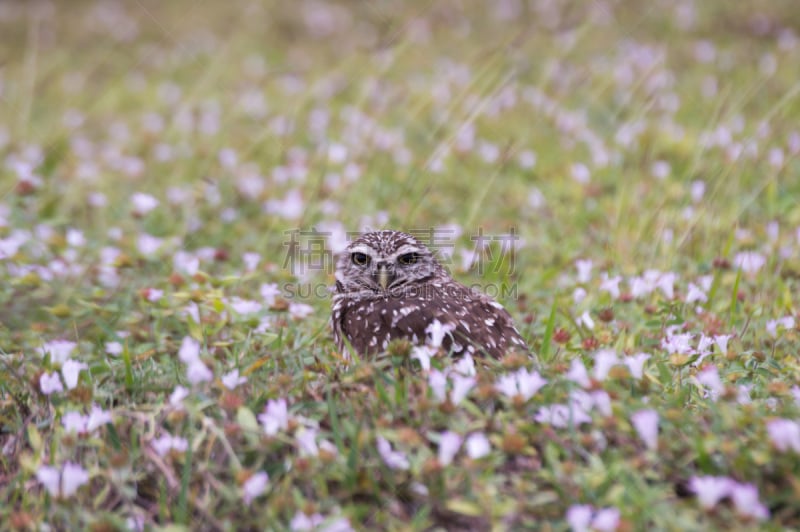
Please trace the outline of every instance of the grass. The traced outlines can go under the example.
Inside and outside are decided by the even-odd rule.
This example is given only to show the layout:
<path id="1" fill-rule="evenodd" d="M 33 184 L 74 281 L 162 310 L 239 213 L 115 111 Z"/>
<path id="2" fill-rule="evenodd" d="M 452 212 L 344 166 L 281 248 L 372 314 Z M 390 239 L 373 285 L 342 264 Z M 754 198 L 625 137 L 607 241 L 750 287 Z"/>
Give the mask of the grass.
<path id="1" fill-rule="evenodd" d="M 580 505 L 590 505 L 587 528 L 628 530 L 791 529 L 800 527 L 800 453 L 796 305 L 800 261 L 798 43 L 800 16 L 790 1 L 709 2 L 662 5 L 628 2 L 396 2 L 136 2 L 0 3 L 0 433 L 0 521 L 3 529 L 347 529 L 580 529 Z M 441 353 L 426 372 L 400 343 L 374 359 L 345 360 L 335 349 L 328 326 L 330 269 L 286 261 L 293 230 L 334 232 L 326 247 L 365 226 L 436 231 L 455 278 L 499 292 L 538 358 L 476 361 L 475 384 L 461 401 L 454 398 L 458 363 Z M 496 239 L 486 269 L 468 266 L 477 233 L 499 238 L 513 230 L 520 238 L 511 263 Z M 536 369 L 548 382 L 529 398 L 502 393 L 499 379 L 521 368 Z M 68 431 L 70 416 L 90 413 L 94 404 L 113 419 L 83 432 Z M 720 501 L 696 483 L 702 477 L 721 477 Z M 65 375 L 66 358 L 84 364 L 72 388 Z M 447 373 L 447 400 L 437 398 L 436 371 Z M 554 405 L 573 405 L 561 423 L 546 416 Z M 230 389 L 221 379 L 235 369 L 247 380 Z M 657 436 L 640 422 L 639 412 L 657 416 Z M 647 353 L 641 376 L 629 365 L 637 353 Z M 43 378 L 55 377 L 62 390 L 44 394 Z M 590 259 L 592 271 L 581 280 L 575 262 Z M 289 410 L 283 419 L 265 407 L 283 401 Z M 319 243 L 314 235 L 300 234 L 301 250 Z M 453 457 L 446 456 L 455 434 L 464 439 Z M 488 439 L 488 452 L 477 452 L 480 435 Z M 60 355 L 56 340 L 71 341 Z"/>

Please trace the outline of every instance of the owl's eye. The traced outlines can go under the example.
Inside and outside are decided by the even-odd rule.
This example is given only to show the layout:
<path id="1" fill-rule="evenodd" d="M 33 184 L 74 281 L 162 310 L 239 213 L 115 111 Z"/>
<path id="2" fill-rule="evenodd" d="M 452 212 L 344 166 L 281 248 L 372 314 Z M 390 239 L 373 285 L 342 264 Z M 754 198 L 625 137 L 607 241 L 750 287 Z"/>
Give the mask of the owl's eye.
<path id="1" fill-rule="evenodd" d="M 369 262 L 369 256 L 364 253 L 356 252 L 351 255 L 351 259 L 354 264 L 360 266 L 366 266 Z"/>
<path id="2" fill-rule="evenodd" d="M 417 262 L 419 258 L 419 253 L 408 253 L 398 257 L 398 263 L 402 265 L 408 265 L 413 264 Z"/>

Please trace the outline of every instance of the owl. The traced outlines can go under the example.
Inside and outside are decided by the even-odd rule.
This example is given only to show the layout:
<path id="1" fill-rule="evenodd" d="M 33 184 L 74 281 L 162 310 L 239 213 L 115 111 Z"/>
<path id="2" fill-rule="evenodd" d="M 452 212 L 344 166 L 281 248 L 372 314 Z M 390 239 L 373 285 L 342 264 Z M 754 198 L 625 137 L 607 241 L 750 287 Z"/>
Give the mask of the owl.
<path id="1" fill-rule="evenodd" d="M 332 328 L 338 349 L 345 354 L 348 343 L 360 356 L 383 352 L 392 340 L 405 339 L 416 345 L 434 342 L 453 355 L 488 355 L 498 359 L 511 350 L 529 352 L 525 341 L 515 327 L 511 316 L 501 305 L 485 294 L 467 287 L 452 279 L 426 246 L 410 234 L 391 230 L 366 232 L 351 243 L 336 259 L 335 290 L 332 300 Z"/>

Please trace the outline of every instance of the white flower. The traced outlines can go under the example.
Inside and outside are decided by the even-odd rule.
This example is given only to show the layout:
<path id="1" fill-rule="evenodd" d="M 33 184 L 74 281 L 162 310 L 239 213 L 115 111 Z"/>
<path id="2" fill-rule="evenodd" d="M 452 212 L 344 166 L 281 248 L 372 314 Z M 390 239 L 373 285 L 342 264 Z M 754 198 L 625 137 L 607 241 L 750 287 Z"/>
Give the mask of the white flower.
<path id="1" fill-rule="evenodd" d="M 425 332 L 430 337 L 426 343 L 431 347 L 438 349 L 442 344 L 445 335 L 451 333 L 456 327 L 452 324 L 443 324 L 438 320 L 433 320 L 426 328 Z"/>
<path id="2" fill-rule="evenodd" d="M 609 277 L 607 272 L 601 272 L 601 282 L 600 289 L 609 293 L 613 299 L 618 299 L 620 295 L 619 283 L 621 282 L 622 278 L 619 276 Z"/>
<path id="3" fill-rule="evenodd" d="M 451 378 L 453 385 L 450 397 L 452 404 L 456 405 L 460 404 L 470 391 L 476 384 L 476 379 L 473 377 L 465 377 L 455 373 Z"/>
<path id="4" fill-rule="evenodd" d="M 245 271 L 251 272 L 257 269 L 258 264 L 261 260 L 261 255 L 257 253 L 253 252 L 245 252 L 242 256 L 242 260 L 245 266 Z"/>
<path id="5" fill-rule="evenodd" d="M 296 435 L 296 439 L 298 444 L 298 448 L 301 456 L 318 456 L 319 452 L 319 448 L 316 441 L 317 431 L 311 428 L 301 428 Z"/>
<path id="6" fill-rule="evenodd" d="M 547 383 L 547 380 L 541 377 L 538 372 L 534 371 L 530 372 L 524 368 L 521 368 L 514 373 L 502 375 L 498 378 L 494 387 L 504 395 L 512 399 L 517 396 L 521 396 L 523 401 L 527 401 L 540 389 Z"/>
<path id="7" fill-rule="evenodd" d="M 200 353 L 200 343 L 188 336 L 185 336 L 182 341 L 178 354 L 179 359 L 184 363 L 188 364 L 199 359 Z"/>
<path id="8" fill-rule="evenodd" d="M 103 425 L 113 423 L 113 419 L 111 413 L 102 409 L 96 405 L 92 405 L 92 408 L 87 419 L 86 428 L 87 432 L 92 432 Z"/>
<path id="9" fill-rule="evenodd" d="M 766 258 L 760 253 L 752 251 L 742 252 L 738 253 L 734 256 L 733 265 L 738 268 L 739 268 L 746 274 L 756 274 L 766 263 Z"/>
<path id="10" fill-rule="evenodd" d="M 318 513 L 308 516 L 299 510 L 292 519 L 290 523 L 290 527 L 292 531 L 300 532 L 301 531 L 310 531 L 315 529 L 324 522 L 324 517 Z"/>
<path id="11" fill-rule="evenodd" d="M 688 292 L 685 299 L 686 303 L 705 302 L 707 301 L 707 296 L 704 290 L 703 290 L 692 282 L 688 283 Z"/>
<path id="12" fill-rule="evenodd" d="M 170 395 L 169 399 L 169 403 L 173 408 L 177 408 L 179 409 L 183 407 L 183 401 L 189 394 L 189 390 L 183 386 L 177 385 L 173 391 Z"/>
<path id="13" fill-rule="evenodd" d="M 115 356 L 122 354 L 123 350 L 123 345 L 119 342 L 114 341 L 110 342 L 106 342 L 104 347 L 106 352 L 110 355 Z"/>
<path id="14" fill-rule="evenodd" d="M 777 337 L 778 326 L 780 326 L 784 329 L 793 329 L 795 326 L 795 320 L 793 316 L 787 316 L 774 320 L 769 320 L 766 324 L 766 329 L 769 334 L 774 337 Z"/>
<path id="15" fill-rule="evenodd" d="M 137 192 L 130 197 L 133 212 L 138 215 L 144 215 L 156 208 L 159 204 L 159 201 L 154 197 L 148 194 Z"/>
<path id="16" fill-rule="evenodd" d="M 571 362 L 569 371 L 565 375 L 566 378 L 576 383 L 583 388 L 587 388 L 590 386 L 590 382 L 586 368 L 582 361 L 578 358 L 574 358 Z"/>
<path id="17" fill-rule="evenodd" d="M 146 294 L 146 298 L 149 302 L 153 303 L 157 302 L 162 299 L 163 295 L 164 295 L 164 291 L 159 289 L 153 288 L 148 288 Z"/>
<path id="18" fill-rule="evenodd" d="M 689 489 L 696 495 L 701 506 L 705 509 L 711 509 L 721 500 L 730 495 L 731 489 L 735 481 L 727 477 L 702 476 L 700 477 L 692 477 L 689 482 Z"/>
<path id="19" fill-rule="evenodd" d="M 565 428 L 569 426 L 577 426 L 582 424 L 591 422 L 591 418 L 588 414 L 585 409 L 575 402 L 571 402 L 570 405 L 560 404 L 556 404 L 540 407 L 534 419 L 537 423 L 549 424 L 558 428 Z"/>
<path id="20" fill-rule="evenodd" d="M 450 464 L 461 446 L 462 440 L 461 436 L 451 431 L 445 431 L 440 436 L 438 455 L 438 461 L 442 466 L 446 466 Z"/>
<path id="21" fill-rule="evenodd" d="M 75 342 L 60 340 L 54 340 L 43 344 L 39 351 L 42 356 L 49 353 L 52 364 L 62 364 L 66 361 L 77 346 Z"/>
<path id="22" fill-rule="evenodd" d="M 631 415 L 631 422 L 638 435 L 643 441 L 648 449 L 654 450 L 657 449 L 658 429 L 659 418 L 658 413 L 654 410 L 640 410 Z"/>
<path id="23" fill-rule="evenodd" d="M 767 422 L 766 426 L 769 438 L 775 448 L 782 452 L 785 452 L 791 449 L 794 453 L 800 453 L 800 423 L 787 419 L 777 419 Z"/>
<path id="24" fill-rule="evenodd" d="M 591 274 L 593 267 L 593 261 L 590 259 L 579 259 L 575 261 L 575 266 L 577 270 L 577 282 L 583 284 L 588 283 L 591 279 Z"/>
<path id="25" fill-rule="evenodd" d="M 726 335 L 715 335 L 713 338 L 716 345 L 720 353 L 723 354 L 727 353 L 727 349 L 728 343 L 730 339 L 734 335 L 728 334 Z"/>
<path id="26" fill-rule="evenodd" d="M 229 302 L 230 308 L 236 313 L 242 315 L 252 314 L 260 312 L 263 307 L 261 303 L 236 297 Z"/>
<path id="27" fill-rule="evenodd" d="M 268 402 L 263 413 L 258 416 L 258 420 L 260 421 L 264 428 L 265 433 L 270 436 L 274 436 L 281 430 L 286 430 L 288 427 L 289 416 L 288 415 L 288 406 L 285 399 L 268 400 Z"/>
<path id="28" fill-rule="evenodd" d="M 617 508 L 606 508 L 598 509 L 593 518 L 591 524 L 591 529 L 601 532 L 612 532 L 617 530 L 619 526 L 620 512 Z"/>
<path id="29" fill-rule="evenodd" d="M 245 503 L 249 505 L 256 498 L 263 494 L 269 482 L 269 478 L 266 472 L 259 471 L 248 478 L 242 486 L 242 497 Z"/>
<path id="30" fill-rule="evenodd" d="M 759 500 L 758 490 L 756 486 L 748 483 L 733 483 L 730 495 L 733 501 L 736 511 L 740 515 L 758 520 L 766 520 L 769 516 L 769 510 Z"/>
<path id="31" fill-rule="evenodd" d="M 637 379 L 641 379 L 643 375 L 643 368 L 644 364 L 651 356 L 645 353 L 638 353 L 638 354 L 624 358 L 623 362 L 628 368 L 632 376 Z"/>
<path id="32" fill-rule="evenodd" d="M 378 436 L 376 441 L 378 452 L 384 462 L 390 469 L 407 470 L 410 466 L 409 462 L 405 454 L 398 451 L 392 450 L 391 445 L 385 438 Z"/>
<path id="33" fill-rule="evenodd" d="M 166 433 L 151 442 L 151 445 L 159 456 L 163 456 L 171 451 L 175 451 L 179 453 L 185 452 L 188 448 L 188 441 L 184 438 Z"/>
<path id="34" fill-rule="evenodd" d="M 183 250 L 178 250 L 173 257 L 173 267 L 177 273 L 179 272 L 189 276 L 193 276 L 198 273 L 200 266 L 200 258 L 194 254 Z"/>
<path id="35" fill-rule="evenodd" d="M 55 392 L 62 392 L 63 388 L 60 377 L 57 372 L 52 374 L 44 372 L 40 377 L 40 386 L 41 392 L 45 395 L 49 395 Z"/>
<path id="36" fill-rule="evenodd" d="M 213 378 L 213 372 L 198 358 L 188 363 L 187 370 L 187 380 L 192 384 L 197 384 L 203 382 L 210 382 Z"/>
<path id="37" fill-rule="evenodd" d="M 296 319 L 303 319 L 312 314 L 314 310 L 312 306 L 302 303 L 293 302 L 289 304 L 288 312 L 291 316 Z"/>
<path id="38" fill-rule="evenodd" d="M 89 478 L 88 472 L 81 466 L 70 462 L 66 462 L 61 469 L 50 466 L 40 466 L 37 471 L 36 475 L 39 482 L 43 485 L 50 495 L 59 498 L 64 498 L 72 496 L 80 487 L 88 482 Z"/>
<path id="39" fill-rule="evenodd" d="M 63 364 L 61 370 L 67 389 L 74 389 L 77 385 L 80 371 L 88 369 L 88 365 L 82 362 L 78 362 L 68 358 Z"/>
<path id="40" fill-rule="evenodd" d="M 140 253 L 145 256 L 152 256 L 160 249 L 164 242 L 162 238 L 155 237 L 146 233 L 142 233 L 137 238 L 137 248 Z"/>
<path id="41" fill-rule="evenodd" d="M 452 367 L 453 371 L 465 376 L 472 376 L 476 375 L 476 368 L 475 370 L 474 360 L 471 355 L 467 353 L 460 358 Z"/>
<path id="42" fill-rule="evenodd" d="M 277 283 L 266 283 L 261 285 L 259 290 L 261 296 L 264 300 L 265 305 L 270 306 L 274 306 L 277 296 L 281 295 L 281 291 L 277 284 Z"/>
<path id="43" fill-rule="evenodd" d="M 424 346 L 415 346 L 412 348 L 411 357 L 413 359 L 419 360 L 421 368 L 426 371 L 430 370 L 430 360 L 432 356 L 436 353 L 436 350 L 426 345 Z"/>
<path id="44" fill-rule="evenodd" d="M 588 311 L 584 311 L 578 320 L 578 323 L 584 325 L 588 330 L 593 330 L 595 326 L 595 323 Z"/>
<path id="45" fill-rule="evenodd" d="M 221 377 L 221 381 L 225 387 L 231 390 L 235 389 L 239 385 L 244 384 L 247 380 L 247 378 L 243 376 L 239 376 L 239 369 L 234 369 Z"/>
<path id="46" fill-rule="evenodd" d="M 724 386 L 719 376 L 717 366 L 710 365 L 697 373 L 696 377 L 698 382 L 702 385 L 706 387 L 706 394 L 712 401 L 716 401 L 720 395 L 724 392 Z"/>
<path id="47" fill-rule="evenodd" d="M 80 434 L 87 432 L 86 426 L 88 419 L 88 417 L 75 411 L 68 411 L 63 414 L 62 419 L 62 424 L 66 432 L 74 432 Z"/>
<path id="48" fill-rule="evenodd" d="M 618 355 L 613 349 L 604 349 L 597 352 L 594 356 L 594 378 L 599 381 L 603 381 L 607 377 L 609 370 L 620 362 Z"/>
<path id="49" fill-rule="evenodd" d="M 490 453 L 491 449 L 491 446 L 489 441 L 485 434 L 480 432 L 470 434 L 466 439 L 465 445 L 468 456 L 472 459 L 478 459 L 483 457 Z"/>
<path id="50" fill-rule="evenodd" d="M 572 505 L 567 510 L 565 518 L 568 524 L 573 532 L 589 532 L 593 510 L 592 506 L 588 505 Z"/>

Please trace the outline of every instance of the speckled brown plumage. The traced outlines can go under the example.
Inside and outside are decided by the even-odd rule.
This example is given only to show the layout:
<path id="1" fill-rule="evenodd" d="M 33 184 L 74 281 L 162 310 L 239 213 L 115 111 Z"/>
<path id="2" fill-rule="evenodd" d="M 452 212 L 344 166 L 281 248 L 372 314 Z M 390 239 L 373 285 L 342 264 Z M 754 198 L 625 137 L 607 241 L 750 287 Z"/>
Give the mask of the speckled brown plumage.
<path id="1" fill-rule="evenodd" d="M 416 344 L 423 344 L 431 339 L 431 324 L 437 321 L 448 331 L 441 340 L 443 349 L 456 355 L 467 353 L 478 355 L 483 354 L 498 358 L 511 349 L 528 352 L 527 346 L 506 310 L 489 296 L 466 287 L 451 278 L 425 245 L 411 235 L 396 231 L 367 232 L 352 242 L 336 260 L 336 290 L 333 298 L 332 323 L 335 340 L 340 351 L 346 352 L 348 342 L 360 356 L 384 351 L 392 340 L 405 338 Z"/>

